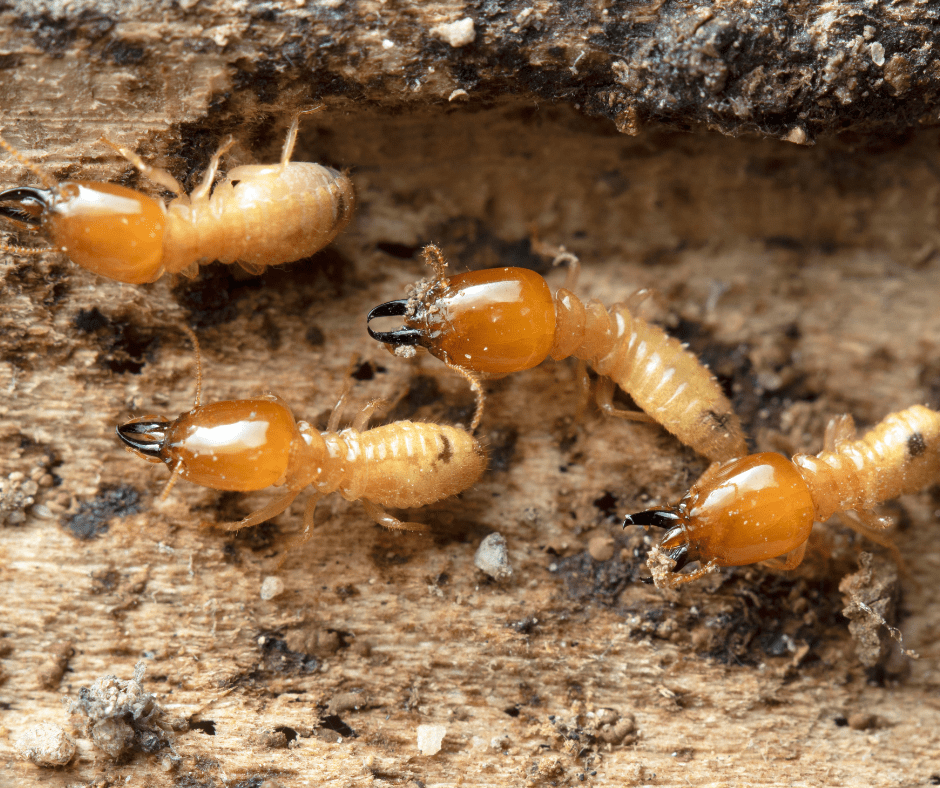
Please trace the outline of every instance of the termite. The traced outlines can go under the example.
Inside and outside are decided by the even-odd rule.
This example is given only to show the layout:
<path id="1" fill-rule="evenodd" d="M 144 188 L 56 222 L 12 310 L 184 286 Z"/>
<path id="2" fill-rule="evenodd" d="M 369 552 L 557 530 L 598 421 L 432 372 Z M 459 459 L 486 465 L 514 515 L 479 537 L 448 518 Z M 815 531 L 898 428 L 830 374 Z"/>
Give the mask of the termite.
<path id="1" fill-rule="evenodd" d="M 117 427 L 117 434 L 130 452 L 148 461 L 169 465 L 172 474 L 160 498 L 165 499 L 178 477 L 211 489 L 234 491 L 256 491 L 272 486 L 287 486 L 284 494 L 240 521 L 219 525 L 229 531 L 257 525 L 285 511 L 305 487 L 314 488 L 305 508 L 303 535 L 296 541 L 302 544 L 311 537 L 318 500 L 335 491 L 349 501 L 359 500 L 376 523 L 391 529 L 418 531 L 428 529 L 424 524 L 400 521 L 382 509 L 420 507 L 462 492 L 474 484 L 485 469 L 486 457 L 483 448 L 470 433 L 460 427 L 404 421 L 367 429 L 368 420 L 381 401 L 373 399 L 362 408 L 350 427 L 337 432 L 349 388 L 348 384 L 331 414 L 326 431 L 319 432 L 304 421 L 296 421 L 286 401 L 269 391 L 259 397 L 200 404 L 201 372 L 197 338 L 187 329 L 197 352 L 197 387 L 195 407 L 172 421 L 156 416 L 137 417 Z"/>
<path id="2" fill-rule="evenodd" d="M 247 271 L 256 275 L 270 265 L 291 262 L 311 255 L 331 242 L 350 220 L 355 202 L 353 187 L 346 174 L 313 162 L 291 162 L 301 115 L 320 110 L 316 108 L 298 113 L 292 119 L 279 164 L 239 166 L 229 171 L 226 178 L 212 189 L 221 158 L 235 143 L 229 136 L 213 156 L 200 184 L 189 196 L 168 171 L 146 164 L 138 155 L 101 137 L 101 141 L 110 146 L 153 182 L 178 196 L 167 204 L 124 186 L 94 181 L 58 182 L 0 138 L 0 146 L 37 176 L 45 188 L 27 186 L 0 191 L 0 215 L 23 227 L 44 230 L 52 240 L 52 248 L 38 248 L 0 244 L 0 250 L 26 255 L 57 249 L 83 268 L 121 282 L 136 284 L 155 281 L 165 272 L 195 276 L 199 266 L 216 260 L 225 263 L 237 262 Z"/>
<path id="3" fill-rule="evenodd" d="M 381 317 L 404 316 L 404 327 L 388 332 L 368 331 L 374 339 L 413 353 L 412 346 L 420 345 L 450 365 L 482 373 L 500 375 L 532 368 L 548 357 L 558 360 L 571 356 L 587 362 L 602 378 L 598 391 L 598 403 L 608 415 L 635 420 L 656 421 L 683 442 L 712 460 L 725 460 L 748 453 L 738 417 L 714 377 L 694 355 L 658 327 L 633 314 L 632 310 L 649 292 L 640 290 L 627 305 L 618 304 L 609 309 L 593 300 L 585 304 L 571 292 L 581 267 L 576 256 L 563 252 L 555 260 L 569 263 L 568 282 L 553 295 L 545 279 L 531 270 L 508 267 L 445 276 L 446 263 L 439 248 L 431 244 L 422 251 L 426 262 L 435 269 L 435 276 L 414 286 L 408 298 L 384 303 L 370 311 L 368 321 Z M 614 383 L 627 392 L 645 413 L 616 409 L 612 403 Z"/>
<path id="4" fill-rule="evenodd" d="M 671 587 L 692 581 L 722 566 L 740 566 L 766 561 L 785 571 L 800 565 L 814 522 L 823 522 L 838 512 L 846 524 L 881 545 L 897 550 L 878 532 L 890 523 L 871 511 L 878 503 L 920 490 L 940 480 L 940 413 L 923 406 L 914 406 L 890 415 L 860 439 L 855 439 L 854 421 L 848 414 L 831 420 L 827 426 L 823 451 L 816 455 L 796 454 L 790 461 L 778 453 L 759 453 L 711 466 L 676 506 L 665 506 L 626 516 L 624 525 L 652 526 L 668 530 L 655 552 L 670 560 L 670 569 L 652 574 L 657 586 Z M 698 561 L 701 568 L 686 574 L 676 574 L 690 562 Z"/>

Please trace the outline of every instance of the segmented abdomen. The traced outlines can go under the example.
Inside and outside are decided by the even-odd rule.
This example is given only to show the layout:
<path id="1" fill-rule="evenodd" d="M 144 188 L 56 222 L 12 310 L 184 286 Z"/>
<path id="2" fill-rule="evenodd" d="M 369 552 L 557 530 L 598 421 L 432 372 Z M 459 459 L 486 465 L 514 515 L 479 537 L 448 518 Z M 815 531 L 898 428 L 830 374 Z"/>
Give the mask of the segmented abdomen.
<path id="1" fill-rule="evenodd" d="M 402 421 L 360 432 L 354 449 L 349 429 L 340 434 L 356 456 L 350 467 L 349 479 L 340 485 L 339 492 L 349 500 L 364 498 L 381 506 L 407 508 L 423 506 L 466 490 L 475 483 L 485 469 L 486 459 L 482 447 L 467 431 L 450 426 Z"/>
<path id="2" fill-rule="evenodd" d="M 915 492 L 932 483 L 940 481 L 940 413 L 922 406 L 914 406 L 890 415 L 860 439 L 844 443 L 832 451 L 824 451 L 816 455 L 797 455 L 793 459 L 810 490 L 814 502 L 816 521 L 824 521 L 837 512 L 850 509 L 864 510 L 903 494 Z"/>
<path id="3" fill-rule="evenodd" d="M 328 244 L 346 225 L 351 217 L 355 202 L 354 190 L 348 178 L 337 170 L 310 162 L 293 162 L 286 165 L 250 165 L 235 168 L 229 172 L 226 180 L 218 185 L 209 200 L 189 205 L 169 206 L 175 225 L 168 236 L 172 239 L 166 251 L 168 271 L 180 271 L 193 262 L 202 263 L 215 260 L 225 263 L 244 262 L 249 270 L 297 260 L 311 255 Z"/>
<path id="4" fill-rule="evenodd" d="M 560 351 L 588 361 L 599 374 L 608 376 L 634 399 L 635 403 L 684 443 L 712 460 L 722 461 L 746 455 L 747 447 L 739 420 L 714 377 L 698 358 L 660 328 L 632 315 L 626 307 L 617 304 L 608 311 L 598 301 L 582 305 L 570 291 L 559 290 L 556 296 L 556 342 L 551 355 L 557 359 Z"/>

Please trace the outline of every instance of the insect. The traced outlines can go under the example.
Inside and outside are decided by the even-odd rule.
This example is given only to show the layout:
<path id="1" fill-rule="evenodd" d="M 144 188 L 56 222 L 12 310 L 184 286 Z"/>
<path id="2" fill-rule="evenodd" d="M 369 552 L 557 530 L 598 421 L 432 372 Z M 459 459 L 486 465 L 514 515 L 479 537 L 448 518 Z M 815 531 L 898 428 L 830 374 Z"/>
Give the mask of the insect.
<path id="1" fill-rule="evenodd" d="M 557 361 L 571 355 L 590 364 L 602 378 L 598 391 L 598 403 L 608 415 L 643 421 L 655 420 L 683 442 L 713 460 L 725 460 L 748 453 L 740 422 L 715 379 L 693 354 L 659 328 L 634 315 L 631 310 L 649 293 L 641 290 L 628 304 L 608 308 L 593 300 L 585 304 L 571 292 L 581 267 L 575 255 L 563 252 L 555 260 L 570 263 L 568 283 L 553 295 L 542 276 L 522 268 L 494 268 L 445 277 L 446 263 L 439 248 L 431 244 L 422 251 L 426 262 L 435 269 L 435 277 L 417 284 L 406 299 L 383 303 L 369 312 L 368 321 L 382 317 L 405 316 L 403 328 L 388 332 L 368 331 L 373 338 L 397 347 L 402 356 L 418 344 L 452 366 L 498 375 L 529 369 L 549 356 Z M 645 413 L 616 409 L 612 402 L 614 383 L 628 393 Z"/>
<path id="2" fill-rule="evenodd" d="M 292 119 L 279 164 L 237 166 L 212 190 L 220 160 L 235 142 L 230 136 L 213 156 L 200 185 L 188 196 L 169 172 L 146 164 L 137 154 L 101 138 L 153 182 L 177 195 L 169 204 L 123 186 L 93 181 L 67 181 L 59 183 L 0 138 L 0 145 L 37 176 L 45 188 L 21 187 L 0 191 L 0 215 L 23 228 L 45 230 L 56 248 L 83 268 L 121 282 L 136 284 L 155 281 L 165 272 L 195 276 L 200 265 L 216 260 L 225 263 L 237 262 L 247 271 L 256 275 L 269 265 L 294 261 L 313 254 L 333 240 L 349 221 L 356 201 L 349 177 L 334 169 L 310 162 L 290 162 L 301 116 L 317 109 L 297 113 Z M 21 254 L 39 254 L 50 249 L 0 244 L 0 250 Z"/>
<path id="3" fill-rule="evenodd" d="M 304 421 L 296 421 L 288 404 L 273 392 L 251 399 L 220 401 L 200 406 L 201 368 L 195 335 L 191 334 L 197 353 L 197 390 L 195 407 L 172 421 L 153 416 L 137 417 L 116 428 L 128 450 L 147 461 L 167 464 L 173 471 L 160 499 L 165 499 L 178 477 L 217 490 L 254 491 L 271 486 L 286 486 L 286 491 L 271 503 L 239 521 L 220 526 L 230 531 L 262 523 L 287 509 L 303 489 L 313 486 L 313 493 L 305 506 L 303 534 L 295 542 L 303 545 L 312 535 L 316 504 L 326 495 L 335 491 L 348 500 L 360 500 L 369 516 L 388 529 L 427 530 L 424 524 L 401 521 L 385 512 L 383 507 L 410 508 L 426 505 L 466 490 L 479 478 L 486 466 L 485 452 L 471 434 L 461 428 L 436 424 L 400 421 L 366 430 L 366 426 L 380 399 L 367 402 L 349 428 L 336 432 L 349 388 L 348 384 L 333 410 L 325 432 L 317 431 Z"/>
<path id="4" fill-rule="evenodd" d="M 652 573 L 657 586 L 676 586 L 696 579 L 720 566 L 737 566 L 775 559 L 777 568 L 793 569 L 802 561 L 813 524 L 840 512 L 846 524 L 881 545 L 893 547 L 877 532 L 890 522 L 874 515 L 872 508 L 879 503 L 921 489 L 940 480 L 940 413 L 922 405 L 891 414 L 860 439 L 855 439 L 854 421 L 846 415 L 831 420 L 827 427 L 823 451 L 816 455 L 798 454 L 790 460 L 776 453 L 760 453 L 711 466 L 676 506 L 668 506 L 626 516 L 624 525 L 652 526 L 668 530 L 656 551 L 676 563 L 669 571 Z M 684 575 L 675 574 L 692 561 L 700 562 L 700 568 Z"/>

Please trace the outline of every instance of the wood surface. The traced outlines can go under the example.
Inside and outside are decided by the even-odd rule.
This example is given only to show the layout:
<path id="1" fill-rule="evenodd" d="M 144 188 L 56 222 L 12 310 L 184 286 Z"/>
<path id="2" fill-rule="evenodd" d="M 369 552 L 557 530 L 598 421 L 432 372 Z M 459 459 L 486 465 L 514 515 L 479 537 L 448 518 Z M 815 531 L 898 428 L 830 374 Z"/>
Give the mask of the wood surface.
<path id="1" fill-rule="evenodd" d="M 816 527 L 804 566 L 784 576 L 756 567 L 726 571 L 669 596 L 638 582 L 650 541 L 620 528 L 622 514 L 679 498 L 707 464 L 656 427 L 579 414 L 576 367 L 565 361 L 489 382 L 482 434 L 491 467 L 478 485 L 460 497 L 404 514 L 431 525 L 430 536 L 391 533 L 375 527 L 358 504 L 332 497 L 320 505 L 317 538 L 277 567 L 302 508 L 234 536 L 206 526 L 248 514 L 273 494 L 224 494 L 180 483 L 162 506 L 156 501 L 168 473 L 122 451 L 113 429 L 132 414 L 176 415 L 193 404 L 195 358 L 180 325 L 193 324 L 203 344 L 206 400 L 279 392 L 301 417 L 323 426 L 351 368 L 356 376 L 349 415 L 374 396 L 396 403 L 382 418 L 467 422 L 473 403 L 465 382 L 431 358 L 396 360 L 365 334 L 365 313 L 425 274 L 417 253 L 426 242 L 440 243 L 455 269 L 526 264 L 562 284 L 532 240 L 566 246 L 583 260 L 578 293 L 611 304 L 646 286 L 659 292 L 643 309 L 702 355 L 728 389 L 757 450 L 819 450 L 828 418 L 848 411 L 863 428 L 912 403 L 940 406 L 939 147 L 928 8 L 914 3 L 869 4 L 647 3 L 458 3 L 329 2 L 247 6 L 229 1 L 117 6 L 89 0 L 68 5 L 17 2 L 0 8 L 0 122 L 4 138 L 58 177 L 104 179 L 159 193 L 97 140 L 103 133 L 193 184 L 226 133 L 239 142 L 224 164 L 276 161 L 292 110 L 321 100 L 327 110 L 305 121 L 295 157 L 350 169 L 360 203 L 352 224 L 330 250 L 252 278 L 231 267 L 208 266 L 199 277 L 131 287 L 94 277 L 58 255 L 0 260 L 0 784 L 185 786 L 548 785 L 768 785 L 920 786 L 940 783 L 938 487 L 886 505 L 905 564 L 896 583 L 887 554 L 834 522 Z M 690 54 L 666 33 L 697 13 L 713 21 L 764 19 L 734 26 L 745 52 L 788 51 L 806 66 L 806 87 L 780 109 L 733 114 L 744 84 L 732 67 L 723 86 L 706 95 L 690 89 L 690 60 L 651 59 L 640 90 L 612 66 L 653 40 Z M 68 710 L 102 676 L 131 680 L 137 662 L 170 730 L 145 753 L 139 739 L 116 760 L 93 744 L 86 716 Z M 46 721 L 74 735 L 78 753 L 65 768 L 43 768 L 17 758 L 16 739 Z M 871 645 L 872 626 L 842 616 L 850 587 L 895 620 L 916 660 Z M 498 583 L 474 568 L 475 548 L 494 530 L 507 539 L 513 575 Z M 862 58 L 874 37 L 910 63 L 910 80 L 890 89 Z M 457 48 L 429 30 L 469 16 L 475 20 L 475 42 Z M 419 754 L 416 728 L 431 723 L 447 727 L 439 754 Z M 601 41 L 587 27 L 603 15 L 629 21 L 617 41 Z M 21 165 L 0 160 L 0 187 L 36 182 Z M 826 73 L 826 62 L 857 33 L 862 41 Z M 263 601 L 262 582 L 280 577 L 284 593 Z M 809 39 L 793 26 L 809 13 L 820 27 Z M 870 568 L 858 574 L 861 551 L 877 554 Z M 609 112 L 596 96 L 620 89 Z M 770 47 L 761 30 L 786 33 Z"/>

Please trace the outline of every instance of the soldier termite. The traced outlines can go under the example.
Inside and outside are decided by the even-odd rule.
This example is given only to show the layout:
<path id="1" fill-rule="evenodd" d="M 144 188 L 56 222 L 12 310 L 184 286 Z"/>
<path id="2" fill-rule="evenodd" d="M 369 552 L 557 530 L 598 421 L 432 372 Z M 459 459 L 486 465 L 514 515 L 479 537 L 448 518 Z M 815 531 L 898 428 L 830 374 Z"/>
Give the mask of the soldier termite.
<path id="1" fill-rule="evenodd" d="M 566 253 L 557 258 L 570 264 L 568 285 L 553 295 L 542 276 L 522 268 L 497 268 L 446 276 L 443 255 L 435 245 L 428 245 L 423 252 L 426 262 L 435 269 L 435 278 L 417 285 L 409 298 L 380 304 L 369 313 L 368 321 L 381 317 L 404 316 L 404 328 L 388 332 L 368 331 L 374 339 L 400 347 L 420 345 L 450 365 L 478 372 L 498 375 L 532 368 L 549 356 L 556 360 L 572 356 L 587 362 L 602 377 L 597 401 L 608 415 L 646 421 L 655 420 L 683 442 L 712 460 L 725 460 L 748 453 L 740 422 L 716 380 L 702 363 L 678 341 L 630 311 L 647 294 L 641 291 L 627 304 L 607 308 L 595 300 L 585 304 L 571 292 L 579 270 L 578 258 Z M 614 383 L 628 393 L 645 413 L 616 409 L 612 404 Z"/>
<path id="2" fill-rule="evenodd" d="M 657 586 L 673 587 L 696 579 L 720 566 L 738 566 L 776 559 L 777 568 L 792 569 L 801 563 L 813 524 L 840 512 L 846 524 L 880 544 L 892 547 L 878 531 L 887 524 L 871 510 L 877 503 L 917 491 L 940 480 L 940 413 L 923 406 L 915 406 L 892 414 L 858 440 L 850 415 L 831 420 L 826 431 L 824 450 L 817 455 L 797 454 L 790 460 L 776 453 L 759 453 L 711 466 L 676 506 L 665 506 L 625 517 L 624 525 L 654 526 L 668 530 L 655 552 L 670 559 L 670 569 L 652 573 Z M 675 574 L 690 562 L 700 561 L 700 568 L 687 574 Z"/>
<path id="3" fill-rule="evenodd" d="M 150 462 L 167 464 L 173 471 L 160 500 L 166 497 L 178 477 L 217 490 L 254 491 L 273 486 L 286 486 L 286 491 L 268 505 L 237 522 L 220 526 L 230 531 L 259 524 L 286 510 L 305 487 L 314 488 L 305 510 L 302 543 L 311 538 L 317 501 L 335 491 L 348 500 L 360 500 L 370 517 L 387 528 L 406 530 L 427 530 L 425 525 L 397 520 L 381 507 L 404 508 L 420 507 L 464 491 L 475 483 L 486 467 L 485 451 L 469 432 L 454 426 L 400 421 L 366 430 L 367 423 L 380 401 L 371 401 L 360 411 L 350 427 L 337 432 L 349 385 L 333 409 L 326 431 L 320 432 L 304 421 L 296 421 L 287 403 L 273 392 L 251 399 L 221 401 L 200 406 L 201 364 L 195 407 L 172 421 L 152 415 L 133 419 L 116 428 L 119 436 L 130 452 Z"/>
<path id="4" fill-rule="evenodd" d="M 279 164 L 239 166 L 228 172 L 226 179 L 212 188 L 221 157 L 235 144 L 230 136 L 215 153 L 199 186 L 188 196 L 169 172 L 146 164 L 138 155 L 103 138 L 103 142 L 113 148 L 155 183 L 177 195 L 169 204 L 120 185 L 90 181 L 67 181 L 59 183 L 0 138 L 0 145 L 38 177 L 45 188 L 21 187 L 0 191 L 0 215 L 21 227 L 43 229 L 52 240 L 52 249 L 60 251 L 81 267 L 118 281 L 135 284 L 155 281 L 165 272 L 195 276 L 199 265 L 216 260 L 225 263 L 237 262 L 250 273 L 260 273 L 266 266 L 299 260 L 323 248 L 348 224 L 356 200 L 349 177 L 335 169 L 310 162 L 290 162 L 301 115 L 317 110 L 308 110 L 294 115 Z M 37 254 L 50 249 L 0 244 L 0 250 L 21 254 Z"/>

